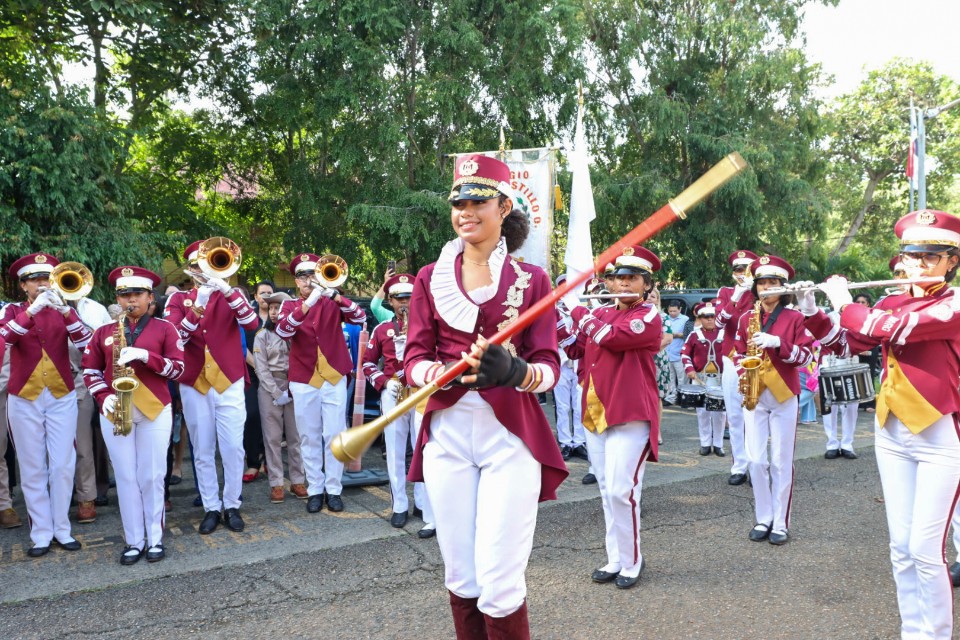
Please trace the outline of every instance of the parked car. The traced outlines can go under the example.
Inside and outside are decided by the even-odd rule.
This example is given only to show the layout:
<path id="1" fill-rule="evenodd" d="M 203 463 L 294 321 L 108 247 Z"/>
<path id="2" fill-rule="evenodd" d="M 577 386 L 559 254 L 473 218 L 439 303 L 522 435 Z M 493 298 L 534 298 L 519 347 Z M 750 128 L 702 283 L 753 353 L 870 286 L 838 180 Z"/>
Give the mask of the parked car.
<path id="1" fill-rule="evenodd" d="M 666 311 L 669 305 L 673 301 L 679 301 L 681 304 L 681 313 L 691 316 L 693 307 L 700 302 L 715 300 L 718 294 L 718 289 L 703 288 L 705 289 L 664 289 L 660 290 L 661 303 L 663 311 Z"/>

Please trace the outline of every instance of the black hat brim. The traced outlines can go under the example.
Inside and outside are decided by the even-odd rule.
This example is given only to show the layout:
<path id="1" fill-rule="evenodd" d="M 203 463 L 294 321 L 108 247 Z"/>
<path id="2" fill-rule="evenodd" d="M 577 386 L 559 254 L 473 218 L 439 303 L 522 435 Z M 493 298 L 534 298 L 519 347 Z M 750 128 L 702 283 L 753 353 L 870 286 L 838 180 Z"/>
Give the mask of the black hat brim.
<path id="1" fill-rule="evenodd" d="M 496 198 L 503 194 L 498 190 L 492 187 L 484 185 L 471 183 L 465 183 L 453 189 L 448 197 L 448 201 L 452 202 L 468 200 L 477 201 L 484 201 Z"/>
<path id="2" fill-rule="evenodd" d="M 936 253 L 950 250 L 956 248 L 949 245 L 921 244 L 908 244 L 906 245 L 901 245 L 900 252 L 915 252 Z"/>
<path id="3" fill-rule="evenodd" d="M 623 265 L 615 268 L 613 272 L 608 275 L 614 276 L 625 275 L 636 275 L 649 274 L 651 273 L 647 270 L 637 267 L 627 266 Z"/>

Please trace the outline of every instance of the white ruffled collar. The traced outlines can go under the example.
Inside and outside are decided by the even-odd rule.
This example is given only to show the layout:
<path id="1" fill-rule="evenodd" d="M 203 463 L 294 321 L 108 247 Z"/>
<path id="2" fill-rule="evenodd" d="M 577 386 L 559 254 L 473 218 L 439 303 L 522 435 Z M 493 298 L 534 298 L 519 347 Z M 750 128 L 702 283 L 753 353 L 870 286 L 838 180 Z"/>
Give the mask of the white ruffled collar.
<path id="1" fill-rule="evenodd" d="M 431 280 L 430 288 L 435 306 L 441 318 L 452 328 L 467 333 L 472 333 L 476 325 L 480 307 L 462 288 L 457 278 L 456 259 L 464 250 L 464 241 L 460 238 L 456 238 L 445 245 L 435 265 Z M 492 284 L 473 291 L 474 295 L 483 302 L 490 300 L 499 288 L 501 272 L 508 256 L 505 239 L 501 237 L 489 260 Z"/>

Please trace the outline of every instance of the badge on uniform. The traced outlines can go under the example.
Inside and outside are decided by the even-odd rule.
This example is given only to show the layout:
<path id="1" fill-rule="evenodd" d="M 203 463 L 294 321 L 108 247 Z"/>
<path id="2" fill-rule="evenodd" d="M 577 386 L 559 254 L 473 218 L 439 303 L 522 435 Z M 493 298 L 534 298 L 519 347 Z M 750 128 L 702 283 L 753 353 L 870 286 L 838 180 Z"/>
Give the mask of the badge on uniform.
<path id="1" fill-rule="evenodd" d="M 388 329 L 386 333 L 387 337 L 391 337 L 392 338 L 395 334 L 395 330 L 391 328 L 389 329 Z"/>
<path id="2" fill-rule="evenodd" d="M 193 306 L 193 301 L 190 299 L 185 299 L 183 304 L 185 305 L 183 306 L 189 308 Z"/>
<path id="3" fill-rule="evenodd" d="M 630 321 L 630 328 L 634 333 L 639 334 L 643 333 L 645 329 L 645 324 L 642 319 L 637 318 Z"/>
<path id="4" fill-rule="evenodd" d="M 105 338 L 104 343 L 105 346 L 110 346 L 112 345 L 114 341 L 114 337 L 111 335 Z"/>

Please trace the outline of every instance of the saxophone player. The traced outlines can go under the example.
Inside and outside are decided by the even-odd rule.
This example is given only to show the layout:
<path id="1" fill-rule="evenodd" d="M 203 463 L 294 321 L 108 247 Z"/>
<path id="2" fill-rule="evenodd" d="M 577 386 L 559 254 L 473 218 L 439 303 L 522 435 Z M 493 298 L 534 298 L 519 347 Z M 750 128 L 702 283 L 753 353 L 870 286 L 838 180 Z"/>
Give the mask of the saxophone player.
<path id="1" fill-rule="evenodd" d="M 413 289 L 414 277 L 404 274 L 391 276 L 384 286 L 394 314 L 393 318 L 379 324 L 373 331 L 364 354 L 363 370 L 367 379 L 381 394 L 381 411 L 385 415 L 391 412 L 408 388 L 403 362 L 409 314 L 409 304 Z M 403 528 L 407 521 L 408 500 L 406 490 L 406 453 L 408 440 L 415 446 L 422 420 L 422 411 L 414 409 L 393 422 L 384 431 L 387 453 L 387 465 L 392 494 L 393 513 L 390 524 L 396 528 Z M 424 525 L 417 535 L 422 538 L 432 537 L 436 531 L 431 510 L 423 482 L 416 482 L 414 486 L 414 506 L 422 515 Z M 382 356 L 383 360 L 382 369 L 377 366 Z"/>
<path id="2" fill-rule="evenodd" d="M 84 353 L 81 363 L 85 384 L 101 408 L 100 425 L 114 471 L 126 547 L 119 558 L 122 565 L 133 565 L 145 554 L 148 562 L 160 561 L 166 556 L 162 542 L 164 509 L 164 478 L 166 467 L 166 454 L 172 429 L 171 397 L 167 380 L 177 380 L 184 371 L 184 354 L 177 330 L 167 321 L 151 317 L 148 310 L 154 298 L 152 291 L 162 280 L 158 275 L 146 269 L 133 266 L 122 266 L 111 272 L 107 280 L 115 287 L 117 301 L 123 311 L 118 320 L 96 330 Z M 125 373 L 128 366 L 139 384 L 132 393 L 132 401 L 128 407 L 133 430 L 127 435 L 117 435 L 114 422 L 120 405 L 112 383 Z"/>
<path id="3" fill-rule="evenodd" d="M 68 340 L 83 350 L 92 335 L 79 317 L 50 287 L 50 275 L 59 261 L 50 254 L 36 253 L 20 258 L 11 265 L 9 273 L 12 280 L 18 280 L 28 300 L 5 306 L 0 321 L 0 335 L 10 351 L 10 371 L 7 412 L 10 435 L 16 444 L 21 483 L 30 523 L 30 534 L 33 546 L 26 554 L 34 559 L 48 553 L 52 541 L 64 550 L 77 551 L 82 545 L 72 537 L 68 512 L 73 487 L 76 458 L 74 446 L 78 409 L 74 380 L 70 367 Z"/>
<path id="4" fill-rule="evenodd" d="M 744 392 L 745 443 L 755 502 L 756 524 L 748 535 L 751 541 L 767 540 L 773 545 L 781 545 L 787 542 L 793 479 L 793 456 L 795 447 L 800 387 L 798 369 L 808 365 L 812 359 L 812 337 L 804 327 L 804 317 L 800 312 L 784 307 L 791 299 L 790 295 L 761 297 L 764 291 L 784 285 L 794 274 L 794 269 L 788 262 L 776 256 L 762 256 L 750 264 L 754 279 L 752 291 L 757 301 L 754 312 L 741 315 L 736 331 L 734 364 L 740 376 L 744 375 L 742 364 L 746 355 L 762 356 L 762 364 L 755 370 L 759 380 L 756 396 Z M 768 438 L 770 442 L 769 458 L 767 451 Z"/>

